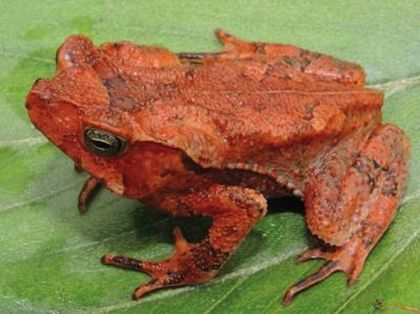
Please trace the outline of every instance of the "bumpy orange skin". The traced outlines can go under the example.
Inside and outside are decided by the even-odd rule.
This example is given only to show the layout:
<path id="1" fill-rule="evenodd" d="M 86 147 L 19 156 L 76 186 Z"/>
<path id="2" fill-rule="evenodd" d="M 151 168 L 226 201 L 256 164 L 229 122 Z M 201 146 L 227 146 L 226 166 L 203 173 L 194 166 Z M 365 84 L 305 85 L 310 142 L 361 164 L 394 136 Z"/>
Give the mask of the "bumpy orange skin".
<path id="1" fill-rule="evenodd" d="M 199 243 L 187 243 L 179 229 L 175 229 L 176 250 L 170 258 L 160 261 L 146 261 L 110 254 L 101 258 L 104 264 L 139 270 L 151 274 L 152 280 L 135 289 L 133 297 L 137 299 L 146 293 L 160 288 L 201 283 L 211 279 L 253 227 L 266 214 L 266 198 L 293 195 L 304 200 L 307 225 L 311 232 L 326 244 L 323 248 L 306 251 L 299 259 L 323 258 L 328 261 L 317 273 L 292 286 L 285 294 L 283 301 L 287 305 L 296 293 L 322 280 L 335 271 L 345 271 L 351 283 L 359 276 L 367 256 L 388 227 L 393 218 L 404 188 L 410 144 L 402 131 L 395 126 L 381 123 L 382 93 L 364 87 L 365 78 L 363 69 L 358 65 L 288 45 L 247 42 L 219 30 L 215 33 L 224 46 L 220 53 L 174 53 L 162 48 L 139 46 L 128 42 L 108 43 L 97 47 L 88 39 L 80 35 L 68 37 L 57 53 L 57 75 L 49 80 L 37 80 L 27 97 L 26 106 L 32 122 L 59 148 L 91 176 L 79 196 L 79 209 L 85 212 L 87 198 L 99 183 L 118 194 L 137 199 L 173 215 L 184 216 L 202 215 L 212 218 L 213 222 L 208 235 Z M 111 157 L 97 156 L 84 143 L 84 131 L 90 127 L 104 130 L 128 141 L 124 153 Z"/>

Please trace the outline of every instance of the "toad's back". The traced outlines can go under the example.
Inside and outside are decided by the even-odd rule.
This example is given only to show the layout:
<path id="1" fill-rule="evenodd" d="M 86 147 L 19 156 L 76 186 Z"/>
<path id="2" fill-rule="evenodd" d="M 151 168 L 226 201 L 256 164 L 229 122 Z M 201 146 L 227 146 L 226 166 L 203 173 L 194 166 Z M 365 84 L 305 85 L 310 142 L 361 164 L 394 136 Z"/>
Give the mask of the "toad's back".
<path id="1" fill-rule="evenodd" d="M 128 109 L 136 122 L 140 141 L 145 136 L 161 143 L 184 150 L 196 161 L 205 166 L 220 167 L 225 164 L 243 162 L 266 164 L 265 160 L 259 160 L 260 152 L 269 148 L 278 154 L 279 150 L 296 143 L 309 143 L 314 140 L 326 140 L 337 137 L 364 126 L 366 121 L 378 121 L 380 117 L 380 107 L 382 103 L 382 96 L 380 92 L 359 86 L 321 80 L 317 77 L 300 72 L 281 59 L 271 60 L 262 58 L 258 60 L 230 60 L 214 64 L 208 64 L 197 66 L 186 65 L 161 69 L 143 69 L 134 76 L 123 78 L 119 77 L 107 82 L 112 107 Z"/>
<path id="2" fill-rule="evenodd" d="M 150 141 L 181 149 L 197 162 L 206 167 L 222 167 L 230 163 L 266 164 L 272 159 L 269 152 L 279 155 L 285 153 L 285 148 L 289 146 L 294 153 L 299 146 L 318 147 L 314 141 L 323 142 L 338 140 L 353 130 L 357 130 L 376 123 L 380 120 L 382 93 L 364 88 L 364 71 L 357 65 L 288 45 L 244 42 L 220 32 L 219 37 L 227 47 L 223 52 L 212 54 L 177 54 L 162 48 L 138 46 L 128 42 L 106 44 L 96 47 L 84 37 L 76 36 L 68 39 L 58 51 L 59 73 L 53 80 L 36 85 L 39 90 L 45 83 L 49 93 L 40 90 L 40 94 L 50 94 L 83 108 L 84 116 L 99 125 L 108 125 L 121 131 L 134 141 Z M 192 56 L 199 56 L 199 61 L 188 59 Z M 71 86 L 75 88 L 65 90 L 61 86 Z"/>

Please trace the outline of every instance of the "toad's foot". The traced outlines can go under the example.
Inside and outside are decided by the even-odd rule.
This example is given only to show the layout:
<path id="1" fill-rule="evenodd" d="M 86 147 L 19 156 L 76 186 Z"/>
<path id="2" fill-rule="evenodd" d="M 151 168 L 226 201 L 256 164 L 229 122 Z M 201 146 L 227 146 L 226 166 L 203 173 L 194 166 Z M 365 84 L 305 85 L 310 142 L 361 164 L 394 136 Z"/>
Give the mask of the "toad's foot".
<path id="1" fill-rule="evenodd" d="M 112 253 L 103 256 L 101 260 L 103 264 L 129 269 L 146 273 L 150 275 L 152 279 L 136 288 L 133 294 L 133 299 L 137 300 L 147 293 L 159 289 L 174 286 L 180 286 L 196 284 L 208 281 L 215 275 L 217 271 L 229 256 L 229 254 L 225 252 L 214 250 L 206 240 L 197 244 L 188 243 L 184 238 L 179 228 L 174 228 L 175 246 L 175 251 L 171 258 L 159 261 L 144 261 L 124 256 L 116 255 Z"/>
<path id="2" fill-rule="evenodd" d="M 298 261 L 302 262 L 313 259 L 323 259 L 327 262 L 315 273 L 298 282 L 289 288 L 284 295 L 282 302 L 286 305 L 290 304 L 293 298 L 297 293 L 314 285 L 330 276 L 333 273 L 337 271 L 342 271 L 346 274 L 349 284 L 353 284 L 362 271 L 365 260 L 369 253 L 370 248 L 366 248 L 364 244 L 359 241 L 350 241 L 348 244 L 342 247 L 334 247 L 310 249 L 306 251 L 298 257 Z"/>

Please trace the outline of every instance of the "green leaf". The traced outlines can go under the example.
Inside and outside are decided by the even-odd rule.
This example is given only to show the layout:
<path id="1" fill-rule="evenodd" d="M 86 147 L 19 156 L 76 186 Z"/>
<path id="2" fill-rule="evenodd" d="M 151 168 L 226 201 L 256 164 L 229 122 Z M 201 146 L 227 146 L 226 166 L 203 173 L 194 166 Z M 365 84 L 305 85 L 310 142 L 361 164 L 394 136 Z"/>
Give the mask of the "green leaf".
<path id="1" fill-rule="evenodd" d="M 366 313 L 384 311 L 402 311 L 408 306 L 420 308 L 420 214 L 420 18 L 420 3 L 415 1 L 262 1 L 256 0 L 220 1 L 117 1 L 107 0 L 31 1 L 27 0 L 13 1 L 0 0 L 0 126 L 0 313 L 50 313 L 55 312 L 124 313 L 151 312 L 198 313 L 253 312 L 326 313 Z M 366 70 L 370 84 L 385 91 L 384 119 L 403 128 L 411 140 L 412 152 L 407 190 L 394 223 L 370 256 L 357 284 L 348 288 L 341 273 L 299 295 L 289 307 L 280 306 L 281 295 L 290 284 L 316 270 L 322 262 L 310 262 L 300 265 L 293 263 L 293 257 L 309 245 L 303 216 L 297 211 L 284 211 L 297 204 L 281 203 L 256 227 L 217 278 L 202 286 L 166 290 L 154 293 L 137 302 L 130 301 L 131 290 L 147 279 L 145 275 L 102 266 L 99 262 L 100 255 L 114 251 L 144 258 L 159 258 L 169 255 L 173 246 L 171 230 L 179 224 L 189 238 L 206 231 L 206 222 L 168 217 L 146 208 L 139 202 L 117 197 L 106 191 L 100 192 L 87 214 L 81 217 L 76 210 L 77 194 L 87 176 L 73 172 L 72 162 L 45 140 L 30 124 L 24 108 L 25 96 L 35 78 L 53 76 L 55 51 L 67 36 L 76 33 L 88 35 L 97 43 L 127 39 L 142 44 L 165 46 L 176 51 L 213 51 L 219 48 L 211 30 L 222 27 L 241 37 L 254 40 L 291 43 L 362 64 Z"/>

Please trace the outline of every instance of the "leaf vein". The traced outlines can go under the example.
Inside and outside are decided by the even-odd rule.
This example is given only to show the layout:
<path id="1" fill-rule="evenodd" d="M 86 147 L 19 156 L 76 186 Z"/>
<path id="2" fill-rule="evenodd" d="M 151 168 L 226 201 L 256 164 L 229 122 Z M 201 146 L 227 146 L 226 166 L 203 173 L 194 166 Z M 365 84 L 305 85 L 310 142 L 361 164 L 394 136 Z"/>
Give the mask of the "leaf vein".
<path id="1" fill-rule="evenodd" d="M 417 76 L 411 76 L 411 77 L 394 80 L 377 84 L 369 85 L 366 87 L 378 89 L 384 92 L 385 93 L 385 97 L 388 97 L 400 91 L 413 86 L 420 85 L 420 75 L 415 75 Z"/>
<path id="2" fill-rule="evenodd" d="M 2 208 L 0 208 L 0 213 L 19 207 L 25 206 L 42 200 L 50 197 L 58 193 L 60 193 L 71 189 L 81 184 L 78 181 L 77 183 L 69 185 L 66 186 L 60 189 L 55 190 L 49 193 L 47 193 L 41 196 L 33 198 L 32 199 L 16 203 L 10 205 Z"/>
<path id="3" fill-rule="evenodd" d="M 45 137 L 39 136 L 37 137 L 31 137 L 6 141 L 0 141 L 0 148 L 15 148 L 20 146 L 21 145 L 35 145 L 47 143 L 48 141 Z"/>
<path id="4" fill-rule="evenodd" d="M 43 58 L 39 57 L 27 57 L 31 60 L 40 63 L 55 64 L 55 62 L 50 59 Z M 0 51 L 0 56 L 13 57 L 20 57 L 23 55 L 21 54 L 20 54 L 12 52 L 7 52 L 3 50 L 4 51 Z"/>
<path id="5" fill-rule="evenodd" d="M 236 283 L 225 293 L 224 293 L 222 297 L 216 300 L 217 301 L 202 314 L 207 314 L 211 313 L 214 309 L 221 305 L 221 303 L 229 297 L 241 284 L 249 278 L 244 277 L 244 278 L 239 279 L 237 283 Z"/>

